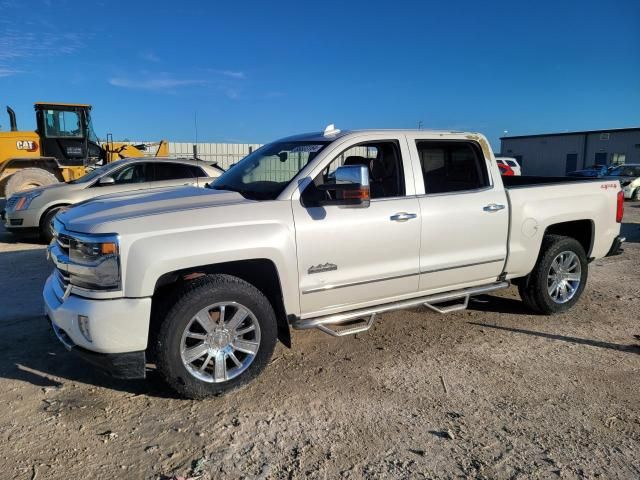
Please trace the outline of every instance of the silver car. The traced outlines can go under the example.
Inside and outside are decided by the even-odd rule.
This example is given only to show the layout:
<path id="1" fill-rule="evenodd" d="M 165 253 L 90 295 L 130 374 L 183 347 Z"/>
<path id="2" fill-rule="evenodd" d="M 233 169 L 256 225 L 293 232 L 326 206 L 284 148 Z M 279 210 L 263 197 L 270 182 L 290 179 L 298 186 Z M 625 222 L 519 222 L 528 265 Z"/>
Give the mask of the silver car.
<path id="1" fill-rule="evenodd" d="M 28 233 L 39 232 L 43 239 L 48 242 L 51 238 L 51 221 L 60 210 L 80 202 L 104 195 L 144 189 L 189 185 L 203 186 L 223 173 L 222 168 L 201 161 L 182 159 L 135 158 L 120 160 L 103 166 L 89 172 L 81 178 L 66 183 L 62 183 L 31 189 L 16 193 L 7 199 L 5 216 L 5 228 L 14 233 Z"/>

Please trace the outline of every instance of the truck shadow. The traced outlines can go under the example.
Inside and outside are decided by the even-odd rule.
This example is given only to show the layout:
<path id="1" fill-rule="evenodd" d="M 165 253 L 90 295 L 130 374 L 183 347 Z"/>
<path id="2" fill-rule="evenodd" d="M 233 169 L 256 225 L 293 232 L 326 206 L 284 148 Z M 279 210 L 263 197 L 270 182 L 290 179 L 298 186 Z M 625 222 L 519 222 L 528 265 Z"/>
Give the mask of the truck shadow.
<path id="1" fill-rule="evenodd" d="M 52 267 L 47 262 L 42 248 L 27 248 L 23 250 L 0 252 L 0 289 L 3 293 L 0 306 L 0 377 L 23 382 L 42 388 L 59 387 L 69 383 L 82 383 L 134 394 L 143 394 L 156 397 L 177 398 L 161 385 L 154 370 L 149 370 L 147 380 L 118 380 L 112 378 L 79 359 L 71 352 L 67 352 L 55 337 L 43 313 L 42 288 Z"/>
<path id="2" fill-rule="evenodd" d="M 521 300 L 490 295 L 479 295 L 470 299 L 468 307 L 469 310 L 497 313 L 524 315 L 539 315 L 526 308 L 524 304 Z"/>
<path id="3" fill-rule="evenodd" d="M 80 383 L 136 395 L 145 395 L 160 398 L 178 398 L 173 392 L 164 386 L 153 369 L 147 370 L 147 379 L 133 380 L 121 380 L 113 378 L 80 359 L 60 345 L 49 329 L 47 321 L 42 317 L 23 322 L 30 325 L 28 341 L 2 327 L 3 340 L 0 345 L 10 342 L 17 342 L 21 345 L 30 342 L 29 349 L 13 348 L 3 345 L 5 354 L 0 359 L 0 377 L 25 382 L 37 387 L 46 388 L 60 388 L 69 383 Z"/>
<path id="4" fill-rule="evenodd" d="M 547 339 L 561 341 L 580 345 L 584 345 L 630 353 L 640 354 L 640 344 L 635 344 L 625 345 L 602 341 L 561 335 L 522 329 L 511 327 L 507 327 L 476 322 L 466 322 L 472 325 L 515 333 L 529 335 Z"/>

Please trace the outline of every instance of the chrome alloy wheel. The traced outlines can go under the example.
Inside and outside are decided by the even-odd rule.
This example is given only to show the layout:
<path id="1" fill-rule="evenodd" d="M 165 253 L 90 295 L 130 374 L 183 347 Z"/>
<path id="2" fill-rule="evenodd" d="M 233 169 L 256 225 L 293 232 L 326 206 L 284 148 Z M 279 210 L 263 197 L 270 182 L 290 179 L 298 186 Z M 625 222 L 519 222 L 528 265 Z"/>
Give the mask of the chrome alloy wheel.
<path id="1" fill-rule="evenodd" d="M 211 305 L 203 309 L 194 316 L 187 325 L 182 335 L 181 344 L 181 357 L 183 364 L 189 373 L 199 380 L 210 383 L 220 383 L 233 379 L 247 370 L 254 360 L 260 345 L 260 326 L 254 314 L 247 308 L 236 302 L 224 302 Z"/>
<path id="2" fill-rule="evenodd" d="M 564 251 L 557 255 L 552 262 L 548 273 L 547 286 L 549 295 L 555 303 L 562 304 L 571 300 L 575 295 L 579 288 L 581 280 L 581 265 L 579 257 L 573 251 Z"/>

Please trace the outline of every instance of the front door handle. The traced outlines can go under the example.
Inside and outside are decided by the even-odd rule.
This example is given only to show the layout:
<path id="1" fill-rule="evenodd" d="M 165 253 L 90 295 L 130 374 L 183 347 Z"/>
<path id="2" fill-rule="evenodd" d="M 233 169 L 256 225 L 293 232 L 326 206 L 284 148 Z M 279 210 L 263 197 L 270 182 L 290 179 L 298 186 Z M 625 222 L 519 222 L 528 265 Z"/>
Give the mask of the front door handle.
<path id="1" fill-rule="evenodd" d="M 402 212 L 394 214 L 390 218 L 390 220 L 393 221 L 404 222 L 417 217 L 417 214 L 413 213 Z"/>
<path id="2" fill-rule="evenodd" d="M 496 212 L 501 210 L 505 208 L 505 205 L 492 203 L 483 207 L 483 210 L 487 212 Z"/>

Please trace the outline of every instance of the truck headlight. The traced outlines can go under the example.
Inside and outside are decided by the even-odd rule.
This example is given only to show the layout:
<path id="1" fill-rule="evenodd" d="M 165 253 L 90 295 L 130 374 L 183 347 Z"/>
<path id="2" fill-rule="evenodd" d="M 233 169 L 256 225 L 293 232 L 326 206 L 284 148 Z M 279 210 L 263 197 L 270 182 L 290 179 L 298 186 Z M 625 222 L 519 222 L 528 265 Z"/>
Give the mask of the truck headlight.
<path id="1" fill-rule="evenodd" d="M 88 236 L 81 238 L 70 238 L 69 245 L 69 279 L 71 284 L 83 288 L 97 290 L 112 290 L 120 288 L 120 273 L 119 246 L 117 236 L 96 236 L 95 238 Z"/>
<path id="2" fill-rule="evenodd" d="M 28 209 L 31 203 L 34 199 L 42 194 L 42 191 L 33 191 L 31 192 L 27 192 L 21 193 L 16 195 L 17 199 L 15 203 L 14 211 L 19 211 Z M 12 201 L 8 203 L 13 203 Z"/>

